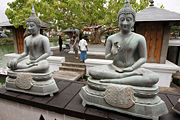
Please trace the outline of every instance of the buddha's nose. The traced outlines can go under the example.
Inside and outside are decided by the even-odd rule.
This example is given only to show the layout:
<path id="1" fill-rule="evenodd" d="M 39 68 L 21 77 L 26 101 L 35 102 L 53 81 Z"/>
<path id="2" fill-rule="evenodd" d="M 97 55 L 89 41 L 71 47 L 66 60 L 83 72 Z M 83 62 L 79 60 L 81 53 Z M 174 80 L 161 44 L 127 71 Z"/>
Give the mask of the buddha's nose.
<path id="1" fill-rule="evenodd" d="M 123 23 L 123 25 L 127 25 L 128 24 L 126 20 L 124 20 Z"/>
<path id="2" fill-rule="evenodd" d="M 27 29 L 30 30 L 33 28 L 29 26 L 28 27 Z"/>

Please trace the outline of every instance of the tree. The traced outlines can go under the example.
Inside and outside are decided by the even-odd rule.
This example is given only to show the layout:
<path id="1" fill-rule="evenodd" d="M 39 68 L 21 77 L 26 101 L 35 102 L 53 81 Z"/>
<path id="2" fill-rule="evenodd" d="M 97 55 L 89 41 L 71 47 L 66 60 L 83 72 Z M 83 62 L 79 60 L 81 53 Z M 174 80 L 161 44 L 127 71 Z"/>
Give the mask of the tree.
<path id="1" fill-rule="evenodd" d="M 94 43 L 99 43 L 101 40 L 101 36 L 107 31 L 116 29 L 117 23 L 117 14 L 124 4 L 124 0 L 16 0 L 15 2 L 9 3 L 7 4 L 11 7 L 6 10 L 6 14 L 11 23 L 16 27 L 18 27 L 21 25 L 25 27 L 25 19 L 29 17 L 31 13 L 31 8 L 32 4 L 34 4 L 36 11 L 37 14 L 41 20 L 50 24 L 52 24 L 56 26 L 56 28 L 60 28 L 65 29 L 73 26 L 73 24 L 77 26 L 77 28 L 81 29 L 85 27 L 92 27 L 91 41 Z M 140 3 L 136 2 L 136 0 L 131 0 L 132 7 L 137 11 L 139 11 L 147 7 L 149 3 L 150 0 L 140 0 Z"/>
<path id="2" fill-rule="evenodd" d="M 72 24 L 75 24 L 78 28 L 91 27 L 91 41 L 94 43 L 100 43 L 101 41 L 101 36 L 106 32 L 112 30 L 117 29 L 117 15 L 118 11 L 122 8 L 124 4 L 124 0 L 68 0 L 65 2 L 63 2 L 63 0 L 57 4 L 59 9 L 63 12 L 63 16 L 60 16 L 64 18 L 63 20 L 59 21 L 59 25 L 64 26 L 63 24 L 68 25 L 66 26 L 71 27 Z M 149 1 L 151 0 L 140 0 L 140 3 L 137 3 L 136 0 L 131 0 L 132 7 L 137 11 L 143 10 L 145 8 L 149 5 Z"/>
<path id="3" fill-rule="evenodd" d="M 15 28 L 19 28 L 17 27 L 22 26 L 25 28 L 26 28 L 26 19 L 31 15 L 32 9 L 32 8 L 33 3 L 36 11 L 36 14 L 41 20 L 50 24 L 54 24 L 55 22 L 54 16 L 55 16 L 54 12 L 51 11 L 54 11 L 53 4 L 49 2 L 48 1 L 48 0 L 43 0 L 39 1 L 33 0 L 17 0 L 11 3 L 8 3 L 9 8 L 6 9 L 5 13 L 7 16 L 9 20 L 9 22 L 15 26 Z M 50 1 L 52 0 L 49 0 Z"/>

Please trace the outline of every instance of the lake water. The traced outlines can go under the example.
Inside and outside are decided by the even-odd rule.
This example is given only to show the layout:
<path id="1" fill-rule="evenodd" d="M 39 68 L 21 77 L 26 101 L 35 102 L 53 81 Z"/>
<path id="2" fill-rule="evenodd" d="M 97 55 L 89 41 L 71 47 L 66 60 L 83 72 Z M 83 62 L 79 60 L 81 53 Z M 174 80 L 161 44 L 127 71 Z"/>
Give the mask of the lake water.
<path id="1" fill-rule="evenodd" d="M 8 63 L 9 59 L 3 55 L 10 53 L 14 53 L 14 45 L 2 45 L 4 46 L 0 46 L 0 69 L 4 68 L 5 69 L 6 69 L 7 61 Z M 4 85 L 5 81 L 5 77 L 4 76 L 0 75 L 0 88 Z"/>
<path id="2" fill-rule="evenodd" d="M 0 68 L 6 68 L 7 62 L 10 60 L 8 58 L 3 55 L 10 53 L 14 53 L 14 45 L 2 45 L 4 46 L 0 46 Z"/>

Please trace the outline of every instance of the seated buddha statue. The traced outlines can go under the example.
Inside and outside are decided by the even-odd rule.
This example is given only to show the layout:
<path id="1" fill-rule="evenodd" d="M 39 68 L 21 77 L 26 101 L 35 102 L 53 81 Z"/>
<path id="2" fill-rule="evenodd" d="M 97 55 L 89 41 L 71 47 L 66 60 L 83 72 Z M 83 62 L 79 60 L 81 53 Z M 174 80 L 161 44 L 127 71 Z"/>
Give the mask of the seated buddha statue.
<path id="1" fill-rule="evenodd" d="M 53 80 L 52 74 L 49 69 L 49 65 L 47 59 L 50 55 L 50 47 L 49 40 L 47 37 L 40 34 L 41 20 L 37 17 L 36 16 L 35 11 L 33 6 L 32 9 L 32 13 L 30 17 L 26 20 L 27 24 L 27 29 L 29 36 L 27 36 L 24 40 L 24 52 L 21 54 L 16 58 L 10 61 L 7 65 L 8 66 L 10 70 L 8 70 L 6 80 L 6 84 L 5 86 L 6 90 L 16 91 L 35 95 L 42 95 L 40 96 L 48 95 L 53 96 L 53 94 L 59 90 L 54 79 Z M 24 57 L 28 56 L 29 54 L 29 58 L 27 59 Z"/>
<path id="2" fill-rule="evenodd" d="M 140 67 L 145 63 L 147 59 L 147 55 L 146 42 L 145 38 L 141 35 L 138 34 L 131 31 L 134 25 L 135 21 L 135 12 L 132 8 L 129 0 L 125 0 L 124 6 L 118 13 L 118 21 L 120 30 L 121 31 L 117 33 L 108 37 L 106 44 L 105 58 L 110 59 L 112 58 L 113 60 L 112 64 L 92 67 L 88 69 L 89 73 L 91 77 L 88 78 L 87 85 L 82 88 L 79 94 L 82 99 L 82 105 L 84 106 L 88 105 L 110 110 L 129 115 L 156 120 L 161 116 L 168 113 L 166 105 L 157 94 L 158 92 L 158 86 L 154 84 L 156 84 L 159 79 L 157 74 L 147 69 Z"/>
<path id="3" fill-rule="evenodd" d="M 39 18 L 37 17 L 36 16 L 34 8 L 33 8 L 31 16 L 26 20 L 27 24 L 27 30 L 30 35 L 25 38 L 24 43 L 24 51 L 23 53 L 19 55 L 19 57 L 14 59 L 7 64 L 7 65 L 12 71 L 21 72 L 30 72 L 43 73 L 48 71 L 49 67 L 48 62 L 46 59 L 47 58 L 50 56 L 50 49 L 49 40 L 47 37 L 40 34 L 40 24 L 41 22 Z M 28 61 L 22 61 L 23 58 L 27 56 L 28 54 L 29 56 L 29 57 Z"/>
<path id="4" fill-rule="evenodd" d="M 125 5 L 118 13 L 118 25 L 120 30 L 121 31 L 108 37 L 106 44 L 105 57 L 107 59 L 113 59 L 113 63 L 112 64 L 93 67 L 89 69 L 89 74 L 92 78 L 100 81 L 100 83 L 108 83 L 121 84 L 139 86 L 152 86 L 157 83 L 159 79 L 157 74 L 147 69 L 140 67 L 146 62 L 147 58 L 147 54 L 146 41 L 144 37 L 142 35 L 132 32 L 132 29 L 135 23 L 136 14 L 134 10 L 130 7 L 128 5 L 130 4 L 125 4 Z"/>

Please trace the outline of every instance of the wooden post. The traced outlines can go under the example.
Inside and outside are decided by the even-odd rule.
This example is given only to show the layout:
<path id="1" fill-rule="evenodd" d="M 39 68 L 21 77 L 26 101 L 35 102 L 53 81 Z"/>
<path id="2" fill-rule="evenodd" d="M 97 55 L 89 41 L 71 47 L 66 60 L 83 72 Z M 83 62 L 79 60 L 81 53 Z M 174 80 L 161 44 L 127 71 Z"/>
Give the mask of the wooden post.
<path id="1" fill-rule="evenodd" d="M 15 53 L 18 53 L 17 43 L 16 36 L 16 29 L 14 27 L 12 30 L 13 35 L 14 47 Z"/>
<path id="2" fill-rule="evenodd" d="M 20 27 L 16 29 L 16 42 L 18 53 L 22 53 L 24 50 L 24 34 L 25 30 L 22 25 L 21 27 L 20 25 Z"/>
<path id="3" fill-rule="evenodd" d="M 162 48 L 161 52 L 160 63 L 164 64 L 166 61 L 167 54 L 169 41 L 170 37 L 170 27 L 166 24 L 164 24 L 164 28 L 163 39 Z"/>

